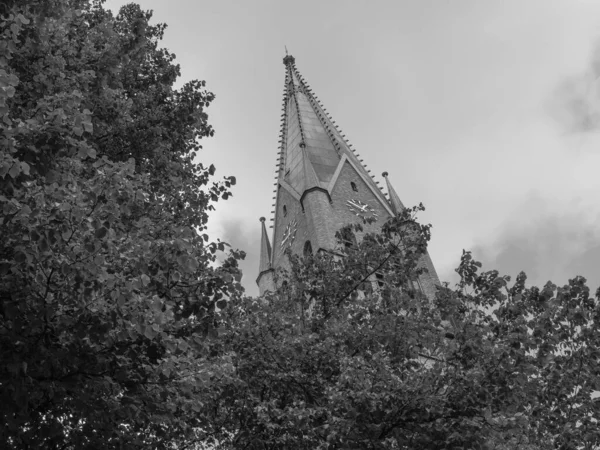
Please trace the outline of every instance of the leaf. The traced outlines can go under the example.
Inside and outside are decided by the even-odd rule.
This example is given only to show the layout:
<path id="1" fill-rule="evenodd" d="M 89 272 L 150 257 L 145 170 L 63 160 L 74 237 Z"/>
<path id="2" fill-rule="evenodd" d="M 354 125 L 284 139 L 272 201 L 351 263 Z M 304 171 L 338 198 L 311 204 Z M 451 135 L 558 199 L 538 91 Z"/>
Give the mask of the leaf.
<path id="1" fill-rule="evenodd" d="M 51 184 L 57 182 L 59 178 L 59 174 L 58 172 L 54 170 L 50 170 L 45 176 L 45 180 L 47 184 Z"/>
<path id="2" fill-rule="evenodd" d="M 25 253 L 21 251 L 20 251 L 16 253 L 15 252 L 14 261 L 18 263 L 24 263 L 27 259 L 27 257 Z"/>
<path id="3" fill-rule="evenodd" d="M 164 342 L 167 349 L 169 352 L 173 353 L 176 351 L 177 347 L 177 346 L 176 342 L 170 339 Z"/>
<path id="4" fill-rule="evenodd" d="M 18 14 L 17 17 L 17 21 L 18 19 L 21 23 L 26 25 L 30 23 L 30 20 L 25 17 L 21 14 Z"/>
<path id="5" fill-rule="evenodd" d="M 41 252 L 45 252 L 49 251 L 50 247 L 50 246 L 47 239 L 44 236 L 39 242 L 39 248 Z"/>
<path id="6" fill-rule="evenodd" d="M 192 273 L 196 271 L 198 269 L 199 265 L 196 259 L 190 256 L 189 258 L 188 256 L 186 263 L 186 267 L 188 270 L 188 272 Z"/>
<path id="7" fill-rule="evenodd" d="M 21 209 L 18 214 L 19 217 L 26 217 L 30 215 L 32 211 L 31 212 L 31 208 L 28 205 L 24 205 Z"/>
<path id="8" fill-rule="evenodd" d="M 46 283 L 46 279 L 43 273 L 42 272 L 38 272 L 35 279 L 38 284 L 44 284 Z"/>
<path id="9" fill-rule="evenodd" d="M 20 165 L 16 164 L 13 164 L 9 170 L 8 174 L 14 179 L 16 179 L 20 173 Z"/>
<path id="10" fill-rule="evenodd" d="M 491 409 L 490 407 L 486 407 L 483 411 L 483 415 L 487 422 L 491 424 L 493 424 L 492 418 Z"/>
<path id="11" fill-rule="evenodd" d="M 220 300 L 216 302 L 216 304 L 217 307 L 222 310 L 223 308 L 224 310 L 227 306 L 227 301 L 223 299 Z"/>
<path id="12" fill-rule="evenodd" d="M 177 258 L 177 261 L 182 268 L 183 268 L 185 272 L 190 273 L 194 273 L 197 269 L 199 266 L 198 262 L 192 257 L 188 255 L 182 255 Z"/>
<path id="13" fill-rule="evenodd" d="M 17 86 L 19 83 L 19 78 L 14 74 L 10 74 L 8 77 L 8 84 L 12 86 Z"/>
<path id="14" fill-rule="evenodd" d="M 151 340 L 155 338 L 156 337 L 158 333 L 152 327 L 148 326 L 147 325 L 144 329 L 143 334 L 145 337 Z"/>
<path id="15" fill-rule="evenodd" d="M 108 232 L 107 228 L 106 228 L 103 226 L 98 229 L 97 229 L 95 233 L 95 237 L 98 239 L 103 239 L 107 236 Z"/>
<path id="16" fill-rule="evenodd" d="M 142 274 L 141 277 L 142 285 L 145 287 L 149 285 L 151 281 L 149 277 L 145 274 Z"/>
<path id="17" fill-rule="evenodd" d="M 83 127 L 86 132 L 93 132 L 93 125 L 88 115 L 82 122 Z"/>

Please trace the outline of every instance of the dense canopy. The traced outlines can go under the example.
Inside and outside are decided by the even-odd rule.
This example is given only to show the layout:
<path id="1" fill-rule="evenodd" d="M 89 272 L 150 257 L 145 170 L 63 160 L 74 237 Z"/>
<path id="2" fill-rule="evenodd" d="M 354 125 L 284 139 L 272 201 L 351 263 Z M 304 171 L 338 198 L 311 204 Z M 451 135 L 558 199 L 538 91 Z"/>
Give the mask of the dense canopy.
<path id="1" fill-rule="evenodd" d="M 353 227 L 343 229 L 337 254 L 322 253 L 304 260 L 294 257 L 284 286 L 264 301 L 249 299 L 228 308 L 232 318 L 222 335 L 237 370 L 235 377 L 224 377 L 205 394 L 216 404 L 211 422 L 231 435 L 234 448 L 499 449 L 595 448 L 600 442 L 600 402 L 595 400 L 600 392 L 600 299 L 591 296 L 583 278 L 577 277 L 561 288 L 549 283 L 542 289 L 525 286 L 525 274 L 520 274 L 515 282 L 495 271 L 484 272 L 466 251 L 457 270 L 462 279 L 456 289 L 440 287 L 436 300 L 430 303 L 412 282 L 418 277 L 420 256 L 428 239 L 428 227 L 415 226 L 411 219 L 416 209 L 387 223 L 380 234 L 363 236 L 358 245 L 347 246 L 344 237 Z"/>
<path id="2" fill-rule="evenodd" d="M 71 0 L 19 0 L 2 3 L 0 29 L 0 236 L 0 447 L 9 448 L 123 448 L 159 446 L 187 433 L 197 424 L 188 414 L 200 409 L 201 399 L 194 394 L 202 369 L 202 356 L 210 352 L 209 342 L 217 324 L 216 312 L 240 292 L 237 251 L 218 264 L 214 256 L 225 244 L 209 241 L 204 231 L 212 203 L 228 196 L 234 177 L 213 183 L 215 168 L 195 162 L 199 139 L 213 134 L 205 110 L 214 97 L 200 81 L 193 81 L 176 90 L 173 86 L 180 72 L 172 54 L 158 46 L 165 26 L 149 24 L 151 15 L 131 3 L 115 17 L 98 2 Z"/>

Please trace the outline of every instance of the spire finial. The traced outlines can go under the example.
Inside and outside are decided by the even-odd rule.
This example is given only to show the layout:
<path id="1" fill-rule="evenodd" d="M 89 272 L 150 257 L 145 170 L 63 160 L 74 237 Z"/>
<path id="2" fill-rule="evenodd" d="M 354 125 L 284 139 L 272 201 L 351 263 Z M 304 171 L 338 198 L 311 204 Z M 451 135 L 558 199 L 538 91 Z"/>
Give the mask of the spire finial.
<path id="1" fill-rule="evenodd" d="M 260 217 L 259 220 L 260 222 L 264 223 L 266 221 L 265 217 Z"/>
<path id="2" fill-rule="evenodd" d="M 288 54 L 287 46 L 283 46 L 285 47 L 286 55 L 283 60 L 284 65 L 288 66 L 287 65 L 289 64 L 291 65 L 295 64 L 295 58 L 291 55 Z"/>
<path id="3" fill-rule="evenodd" d="M 385 178 L 389 175 L 387 171 L 386 171 L 382 173 L 382 176 Z"/>

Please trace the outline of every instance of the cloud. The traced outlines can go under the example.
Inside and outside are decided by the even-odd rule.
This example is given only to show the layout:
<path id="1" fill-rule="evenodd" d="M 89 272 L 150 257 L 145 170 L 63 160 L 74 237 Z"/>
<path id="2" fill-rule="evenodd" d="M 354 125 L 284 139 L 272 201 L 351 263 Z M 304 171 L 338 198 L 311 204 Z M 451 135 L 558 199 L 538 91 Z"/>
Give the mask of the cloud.
<path id="1" fill-rule="evenodd" d="M 600 40 L 595 43 L 584 72 L 564 79 L 551 95 L 547 105 L 549 114 L 554 118 L 566 133 L 584 133 L 594 131 L 600 131 Z"/>
<path id="2" fill-rule="evenodd" d="M 549 280 L 558 285 L 562 285 L 579 274 L 588 280 L 588 285 L 593 293 L 600 285 L 600 233 L 596 225 L 587 220 L 584 214 L 568 213 L 546 213 L 536 217 L 533 221 L 527 224 L 511 223 L 506 226 L 498 237 L 491 242 L 480 242 L 472 248 L 473 256 L 482 262 L 485 270 L 497 269 L 501 274 L 509 274 L 514 278 L 521 270 L 527 273 L 529 285 L 542 286 Z"/>
<path id="3" fill-rule="evenodd" d="M 246 294 L 253 296 L 258 295 L 258 289 L 254 280 L 258 274 L 258 264 L 260 248 L 260 229 L 257 222 L 256 226 L 249 228 L 243 220 L 239 219 L 230 219 L 220 223 L 220 238 L 232 246 L 232 248 L 242 250 L 246 252 L 246 259 L 240 262 L 240 267 L 243 273 L 242 283 L 246 290 Z"/>

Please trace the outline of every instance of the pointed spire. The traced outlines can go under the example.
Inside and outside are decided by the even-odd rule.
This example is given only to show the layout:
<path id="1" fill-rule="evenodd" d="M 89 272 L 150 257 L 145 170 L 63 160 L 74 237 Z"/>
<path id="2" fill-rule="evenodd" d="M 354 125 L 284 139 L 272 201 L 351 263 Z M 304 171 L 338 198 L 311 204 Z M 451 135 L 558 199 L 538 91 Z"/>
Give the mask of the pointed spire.
<path id="1" fill-rule="evenodd" d="M 301 222 L 298 228 L 303 239 L 296 239 L 290 248 L 293 253 L 302 252 L 302 240 L 308 239 L 312 248 L 326 250 L 334 248 L 335 227 L 342 224 L 347 216 L 334 206 L 336 201 L 355 195 L 348 188 L 357 191 L 374 205 L 378 201 L 378 211 L 382 218 L 400 214 L 405 208 L 389 181 L 387 172 L 383 173 L 389 194 L 389 200 L 360 157 L 296 67 L 294 57 L 286 51 L 283 59 L 285 74 L 278 156 L 275 171 L 275 186 L 272 224 L 273 232 L 273 249 L 268 237 L 264 218 L 260 218 L 262 235 L 259 274 L 256 281 L 261 295 L 277 291 L 277 269 L 285 266 L 285 253 L 280 251 L 290 240 L 291 232 L 296 233 L 296 221 Z M 438 282 L 432 265 L 428 259 L 427 268 L 433 277 L 424 281 L 424 291 L 429 296 Z M 348 175 L 366 189 L 357 189 L 355 182 L 348 182 Z"/>
<path id="2" fill-rule="evenodd" d="M 385 179 L 389 196 L 390 206 L 391 204 L 392 209 L 396 215 L 400 214 L 403 209 L 405 208 L 398 195 L 392 186 L 388 178 L 388 172 L 383 172 L 382 175 Z"/>
<path id="3" fill-rule="evenodd" d="M 294 57 L 287 52 L 283 60 L 285 68 L 284 106 L 281 124 L 279 178 L 286 181 L 290 187 L 302 196 L 309 189 L 321 189 L 329 194 L 328 189 L 340 162 L 344 156 L 354 164 L 360 174 L 381 199 L 382 203 L 386 201 L 368 170 L 351 148 L 345 136 L 314 94 L 296 67 Z"/>
<path id="4" fill-rule="evenodd" d="M 260 217 L 262 235 L 261 238 L 261 245 L 259 267 L 259 276 L 268 270 L 272 269 L 271 264 L 271 245 L 268 236 L 265 223 L 265 217 Z"/>

